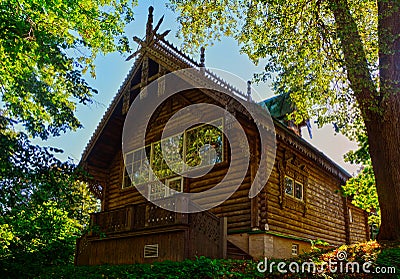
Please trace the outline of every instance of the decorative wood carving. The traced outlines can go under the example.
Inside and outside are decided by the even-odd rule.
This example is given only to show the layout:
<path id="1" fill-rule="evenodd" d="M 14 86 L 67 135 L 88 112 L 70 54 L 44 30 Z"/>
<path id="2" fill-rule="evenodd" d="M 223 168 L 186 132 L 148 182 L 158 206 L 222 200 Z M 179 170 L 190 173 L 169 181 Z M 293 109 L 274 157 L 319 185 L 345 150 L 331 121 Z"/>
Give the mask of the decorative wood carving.
<path id="1" fill-rule="evenodd" d="M 302 212 L 304 217 L 306 213 L 308 208 L 307 199 L 307 193 L 309 174 L 306 165 L 301 162 L 294 153 L 289 150 L 285 150 L 283 158 L 278 164 L 279 178 L 279 187 L 280 189 L 279 202 L 281 209 L 288 208 L 298 211 Z M 299 200 L 291 197 L 285 194 L 285 177 L 286 175 L 293 178 L 298 182 L 302 183 L 303 187 L 303 199 Z"/>
<path id="2" fill-rule="evenodd" d="M 199 212 L 191 215 L 190 221 L 191 223 L 192 228 L 196 231 L 196 233 L 204 235 L 210 240 L 216 243 L 217 244 L 219 244 L 220 236 L 220 222 L 218 218 L 213 218 L 214 216 L 207 212 L 202 211 L 204 212 Z"/>
<path id="3" fill-rule="evenodd" d="M 133 206 L 129 206 L 124 208 L 110 211 L 96 213 L 91 215 L 92 225 L 100 227 L 101 232 L 108 233 L 114 233 L 119 232 L 128 231 L 132 229 L 132 219 L 134 215 L 134 210 Z"/>
<path id="4" fill-rule="evenodd" d="M 141 87 L 140 98 L 142 99 L 146 97 L 147 95 L 147 90 L 143 90 L 143 88 L 147 86 L 148 82 L 149 66 L 149 59 L 147 56 L 143 58 L 142 66 L 141 79 Z"/>
<path id="5" fill-rule="evenodd" d="M 158 88 L 158 96 L 160 96 L 164 94 L 165 92 L 165 75 L 167 71 L 166 70 L 163 66 L 159 64 L 159 69 Z"/>
<path id="6" fill-rule="evenodd" d="M 171 211 L 166 210 L 161 208 L 156 205 L 152 204 L 147 204 L 146 209 L 146 217 L 145 225 L 146 227 L 153 226 L 158 226 L 165 225 L 174 224 L 176 220 L 176 213 Z"/>

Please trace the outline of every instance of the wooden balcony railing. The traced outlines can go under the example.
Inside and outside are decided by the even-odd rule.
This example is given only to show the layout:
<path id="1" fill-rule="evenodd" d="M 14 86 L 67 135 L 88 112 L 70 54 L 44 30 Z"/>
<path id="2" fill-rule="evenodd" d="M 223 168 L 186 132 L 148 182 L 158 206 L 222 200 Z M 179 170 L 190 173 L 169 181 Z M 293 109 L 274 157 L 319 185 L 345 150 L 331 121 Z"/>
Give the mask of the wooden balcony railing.
<path id="1" fill-rule="evenodd" d="M 125 250 L 128 245 L 142 245 L 147 242 L 146 238 L 153 244 L 155 235 L 159 243 L 173 242 L 178 245 L 181 249 L 168 248 L 164 247 L 163 259 L 177 259 L 192 258 L 202 255 L 214 258 L 225 258 L 227 254 L 227 219 L 218 217 L 208 211 L 186 214 L 166 210 L 148 202 L 140 204 L 136 204 L 113 210 L 97 213 L 91 215 L 91 225 L 99 229 L 86 234 L 77 240 L 75 264 L 81 265 L 111 263 L 118 264 L 123 263 L 144 262 L 145 260 L 142 255 L 133 249 Z M 188 201 L 184 197 L 177 195 L 163 200 L 163 202 L 179 206 L 187 206 Z M 124 251 L 120 256 L 113 258 L 107 253 L 100 252 L 109 250 Z M 105 233 L 104 238 L 98 233 Z"/>
<path id="2" fill-rule="evenodd" d="M 148 203 L 129 205 L 119 209 L 118 209 L 91 214 L 91 226 L 98 229 L 103 233 L 109 234 L 140 230 L 148 228 L 182 224 L 189 224 L 188 214 L 174 212 L 166 210 L 151 203 L 147 202 Z M 177 195 L 163 199 L 163 203 L 184 204 L 186 200 Z"/>

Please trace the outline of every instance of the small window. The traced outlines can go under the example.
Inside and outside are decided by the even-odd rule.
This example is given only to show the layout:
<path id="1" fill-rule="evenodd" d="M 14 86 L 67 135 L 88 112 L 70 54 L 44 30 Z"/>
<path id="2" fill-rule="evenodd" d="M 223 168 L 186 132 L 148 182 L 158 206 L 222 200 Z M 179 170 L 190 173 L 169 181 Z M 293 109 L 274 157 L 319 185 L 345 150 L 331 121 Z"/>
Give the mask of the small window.
<path id="1" fill-rule="evenodd" d="M 155 181 L 149 185 L 149 199 L 151 200 L 155 200 L 167 197 L 172 195 L 176 193 L 177 192 L 182 192 L 183 190 L 183 178 L 181 177 L 173 177 L 175 178 L 166 179 L 165 182 L 166 187 L 161 183 L 159 181 Z"/>
<path id="2" fill-rule="evenodd" d="M 144 258 L 153 258 L 158 257 L 158 244 L 151 244 L 149 245 L 145 245 L 144 248 Z"/>
<path id="3" fill-rule="evenodd" d="M 299 182 L 288 176 L 285 176 L 285 192 L 286 194 L 296 198 L 296 199 L 303 200 L 303 184 Z"/>
<path id="4" fill-rule="evenodd" d="M 177 177 L 169 179 L 166 180 L 166 184 L 169 189 L 169 195 L 173 195 L 175 193 L 174 191 L 178 192 L 182 192 L 183 190 L 183 181 L 182 177 Z"/>
<path id="5" fill-rule="evenodd" d="M 303 185 L 300 183 L 296 181 L 295 184 L 295 198 L 302 200 L 303 198 Z"/>
<path id="6" fill-rule="evenodd" d="M 299 245 L 297 244 L 292 244 L 291 254 L 295 256 L 299 255 L 298 254 L 299 249 Z"/>
<path id="7" fill-rule="evenodd" d="M 285 193 L 289 195 L 293 195 L 293 183 L 294 183 L 293 179 L 287 176 L 285 176 Z"/>

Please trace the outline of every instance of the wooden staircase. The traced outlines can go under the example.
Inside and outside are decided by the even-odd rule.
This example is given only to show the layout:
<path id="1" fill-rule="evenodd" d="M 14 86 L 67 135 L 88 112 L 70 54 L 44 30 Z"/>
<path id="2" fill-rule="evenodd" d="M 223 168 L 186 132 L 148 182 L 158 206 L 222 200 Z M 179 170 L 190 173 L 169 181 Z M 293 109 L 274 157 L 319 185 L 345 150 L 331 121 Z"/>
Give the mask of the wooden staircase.
<path id="1" fill-rule="evenodd" d="M 227 243 L 227 258 L 230 259 L 249 260 L 253 259 L 252 258 L 251 256 L 244 251 L 228 240 Z"/>

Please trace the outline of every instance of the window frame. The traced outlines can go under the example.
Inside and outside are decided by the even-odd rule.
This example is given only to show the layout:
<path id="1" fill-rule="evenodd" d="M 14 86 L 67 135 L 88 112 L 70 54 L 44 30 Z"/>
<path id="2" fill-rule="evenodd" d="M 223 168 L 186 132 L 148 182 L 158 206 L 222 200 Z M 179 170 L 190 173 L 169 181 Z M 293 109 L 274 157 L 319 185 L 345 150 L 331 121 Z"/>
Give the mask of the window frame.
<path id="1" fill-rule="evenodd" d="M 145 153 L 148 147 L 150 147 L 150 153 L 149 166 L 151 166 L 152 159 L 153 153 L 153 147 L 149 144 L 143 147 L 133 150 L 125 154 L 123 160 L 123 172 L 122 185 L 122 189 L 130 188 L 134 186 L 134 183 L 128 173 L 127 166 L 128 165 L 132 166 L 132 174 L 133 172 L 134 158 L 132 161 L 132 163 L 128 164 L 126 164 L 126 158 L 129 154 L 133 154 L 133 158 L 136 151 L 144 149 Z M 143 182 L 135 185 L 140 185 L 148 183 L 153 181 L 153 178 L 151 174 L 153 172 L 148 171 L 148 181 Z M 129 182 L 129 186 L 126 186 L 125 183 L 126 178 L 128 178 L 130 183 Z M 143 162 L 143 161 L 144 160 L 140 161 Z"/>
<path id="2" fill-rule="evenodd" d="M 134 154 L 139 150 L 143 150 L 146 152 L 147 147 L 150 147 L 150 151 L 149 166 L 152 170 L 154 169 L 154 162 L 155 150 L 154 146 L 158 144 L 162 145 L 162 142 L 177 136 L 182 134 L 182 139 L 183 143 L 182 153 L 183 165 L 181 172 L 183 173 L 187 173 L 207 167 L 211 165 L 215 166 L 224 163 L 226 158 L 225 149 L 225 136 L 224 132 L 225 128 L 225 122 L 223 117 L 210 121 L 207 123 L 200 124 L 185 130 L 183 133 L 179 133 L 168 137 L 164 139 L 153 142 L 142 147 L 131 151 L 125 154 L 123 160 L 123 172 L 121 189 L 128 189 L 145 184 L 149 184 L 149 196 L 151 188 L 151 182 L 153 182 L 157 179 L 161 181 L 164 180 L 165 183 L 170 180 L 172 181 L 175 179 L 182 178 L 181 187 L 183 190 L 183 177 L 177 174 L 172 170 L 171 170 L 173 174 L 160 177 L 153 173 L 154 171 L 149 171 L 148 181 L 146 181 L 136 184 L 134 183 L 128 173 L 126 161 L 126 157 L 132 153 L 133 158 L 132 161 L 129 165 L 133 168 L 134 163 Z M 207 125 L 210 125 L 214 127 L 221 133 L 221 161 L 213 164 L 200 165 L 192 167 L 189 169 L 186 168 L 187 146 L 187 132 L 197 129 Z M 220 121 L 222 125 L 216 125 L 216 127 L 210 124 L 212 124 Z M 129 181 L 129 185 L 126 185 L 126 181 Z M 168 196 L 167 192 L 164 196 Z"/>
<path id="3" fill-rule="evenodd" d="M 172 196 L 173 195 L 171 190 L 175 190 L 174 189 L 172 189 L 169 187 L 171 182 L 173 182 L 179 180 L 180 180 L 180 190 L 178 191 L 176 190 L 174 191 L 181 192 L 183 192 L 183 177 L 181 176 L 177 176 L 175 177 L 169 178 L 165 181 L 167 188 L 168 186 L 167 192 L 168 190 L 168 196 Z"/>
<path id="4" fill-rule="evenodd" d="M 304 191 L 304 187 L 303 183 L 302 183 L 298 181 L 294 180 L 294 198 L 298 199 L 299 200 L 303 201 Z M 296 188 L 296 184 L 301 186 L 301 191 L 300 189 L 301 194 L 301 198 L 298 198 L 296 195 L 297 191 L 298 192 Z"/>
<path id="5" fill-rule="evenodd" d="M 301 182 L 300 182 L 294 178 L 286 174 L 284 177 L 284 187 L 285 187 L 284 191 L 285 195 L 290 196 L 290 197 L 300 201 L 303 201 L 304 193 L 304 184 Z M 292 182 L 292 193 L 288 193 L 287 190 L 287 184 L 286 182 L 289 178 Z M 297 193 L 296 184 L 301 186 L 301 191 L 300 189 L 301 194 L 301 198 L 298 198 L 296 194 Z"/>

